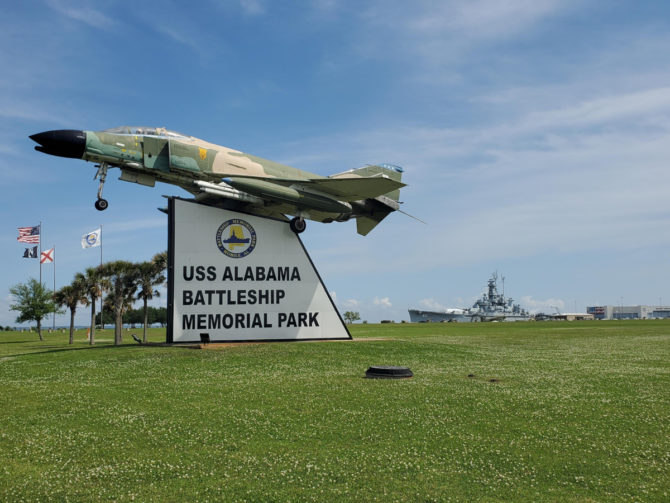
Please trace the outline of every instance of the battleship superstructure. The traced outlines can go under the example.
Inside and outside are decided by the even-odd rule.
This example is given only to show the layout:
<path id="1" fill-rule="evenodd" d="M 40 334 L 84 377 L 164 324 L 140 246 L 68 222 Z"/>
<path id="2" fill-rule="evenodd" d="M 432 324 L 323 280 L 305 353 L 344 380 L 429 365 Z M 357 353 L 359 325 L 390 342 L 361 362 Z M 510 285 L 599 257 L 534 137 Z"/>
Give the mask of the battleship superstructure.
<path id="1" fill-rule="evenodd" d="M 475 322 L 498 321 L 527 321 L 531 319 L 531 315 L 518 304 L 514 304 L 513 299 L 504 297 L 504 276 L 503 279 L 503 294 L 498 293 L 497 284 L 498 274 L 494 272 L 488 282 L 488 292 L 483 294 L 470 308 L 461 309 L 457 308 L 452 308 L 441 311 L 429 311 L 413 309 L 409 309 L 410 322 Z"/>

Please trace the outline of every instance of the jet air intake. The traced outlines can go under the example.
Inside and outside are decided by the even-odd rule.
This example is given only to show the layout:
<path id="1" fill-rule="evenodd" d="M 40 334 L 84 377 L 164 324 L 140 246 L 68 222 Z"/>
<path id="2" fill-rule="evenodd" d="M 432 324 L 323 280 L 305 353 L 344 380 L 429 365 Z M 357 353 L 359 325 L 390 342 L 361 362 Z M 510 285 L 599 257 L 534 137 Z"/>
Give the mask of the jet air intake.
<path id="1" fill-rule="evenodd" d="M 32 135 L 30 138 L 40 145 L 35 146 L 35 150 L 48 154 L 62 157 L 82 159 L 85 151 L 86 143 L 86 132 L 79 130 L 53 130 Z"/>

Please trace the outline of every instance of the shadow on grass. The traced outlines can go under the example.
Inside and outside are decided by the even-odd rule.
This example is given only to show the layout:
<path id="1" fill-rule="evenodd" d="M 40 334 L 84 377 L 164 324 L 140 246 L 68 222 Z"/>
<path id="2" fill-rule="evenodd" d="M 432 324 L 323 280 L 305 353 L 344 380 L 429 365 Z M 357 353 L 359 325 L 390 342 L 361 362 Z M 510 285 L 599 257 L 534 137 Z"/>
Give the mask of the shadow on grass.
<path id="1" fill-rule="evenodd" d="M 37 343 L 41 341 L 35 340 L 31 340 L 29 341 L 6 341 L 0 342 L 0 345 L 19 344 L 24 344 Z"/>
<path id="2" fill-rule="evenodd" d="M 77 351 L 108 350 L 120 348 L 137 347 L 141 347 L 141 345 L 134 343 L 126 343 L 119 345 L 108 344 L 102 345 L 98 345 L 79 347 L 47 346 L 42 346 L 39 350 L 21 353 L 11 353 L 3 354 L 2 357 L 14 357 L 38 355 L 53 353 Z"/>

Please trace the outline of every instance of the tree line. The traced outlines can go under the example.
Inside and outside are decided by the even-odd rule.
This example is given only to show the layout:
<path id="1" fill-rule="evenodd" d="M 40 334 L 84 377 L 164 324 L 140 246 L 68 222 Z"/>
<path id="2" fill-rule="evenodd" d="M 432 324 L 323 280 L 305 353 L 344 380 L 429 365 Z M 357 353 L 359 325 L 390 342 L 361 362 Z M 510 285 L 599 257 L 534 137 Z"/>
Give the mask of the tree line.
<path id="1" fill-rule="evenodd" d="M 148 306 L 146 311 L 147 315 L 147 327 L 157 323 L 164 327 L 167 323 L 167 307 L 156 307 Z M 137 325 L 143 324 L 144 320 L 144 309 L 140 308 L 141 309 L 129 309 L 124 312 L 122 320 L 124 325 L 130 325 L 132 329 Z M 108 310 L 104 310 L 101 321 L 101 312 L 96 313 L 96 326 L 109 325 L 114 324 L 114 318 L 112 312 Z"/>
<path id="2" fill-rule="evenodd" d="M 70 310 L 70 344 L 74 343 L 74 320 L 77 308 L 80 304 L 91 307 L 90 328 L 90 344 L 95 345 L 96 304 L 104 294 L 103 310 L 111 315 L 114 325 L 114 342 L 116 346 L 122 343 L 122 328 L 125 314 L 131 311 L 133 303 L 138 300 L 142 301 L 143 342 L 146 342 L 146 328 L 149 323 L 149 314 L 148 301 L 159 295 L 157 288 L 166 281 L 164 273 L 167 267 L 167 252 L 160 252 L 148 261 L 136 263 L 121 260 L 105 263 L 99 266 L 87 268 L 84 273 L 77 273 L 71 283 L 53 292 L 32 277 L 26 284 L 20 283 L 10 288 L 10 292 L 14 298 L 15 303 L 10 305 L 10 309 L 19 312 L 16 322 L 36 321 L 39 339 L 43 340 L 41 329 L 41 321 L 47 315 L 53 312 L 58 312 L 55 307 L 64 307 Z"/>

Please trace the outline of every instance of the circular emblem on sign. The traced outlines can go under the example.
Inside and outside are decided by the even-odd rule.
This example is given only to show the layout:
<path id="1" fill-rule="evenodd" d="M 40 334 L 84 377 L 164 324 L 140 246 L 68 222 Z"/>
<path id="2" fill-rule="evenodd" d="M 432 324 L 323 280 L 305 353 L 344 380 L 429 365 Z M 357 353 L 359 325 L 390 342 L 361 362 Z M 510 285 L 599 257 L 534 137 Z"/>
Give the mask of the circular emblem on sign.
<path id="1" fill-rule="evenodd" d="M 257 236 L 253 227 L 247 222 L 241 219 L 234 218 L 224 222 L 218 229 L 216 235 L 216 242 L 218 247 L 222 253 L 231 258 L 240 258 L 248 256 L 254 250 L 257 240 Z"/>

